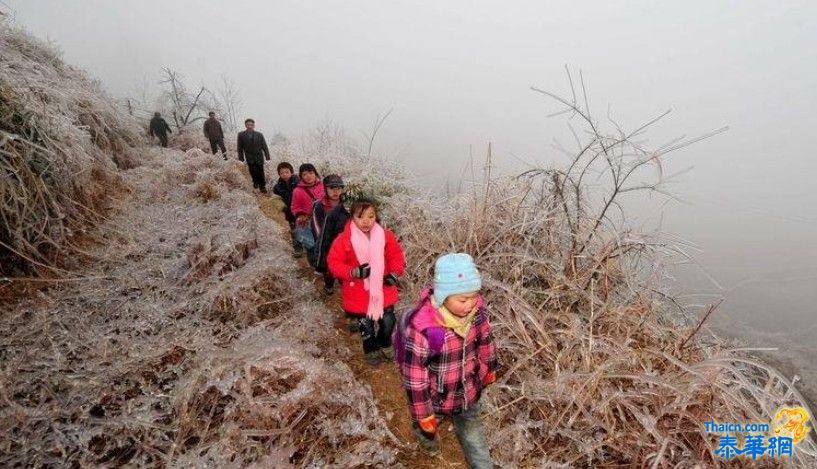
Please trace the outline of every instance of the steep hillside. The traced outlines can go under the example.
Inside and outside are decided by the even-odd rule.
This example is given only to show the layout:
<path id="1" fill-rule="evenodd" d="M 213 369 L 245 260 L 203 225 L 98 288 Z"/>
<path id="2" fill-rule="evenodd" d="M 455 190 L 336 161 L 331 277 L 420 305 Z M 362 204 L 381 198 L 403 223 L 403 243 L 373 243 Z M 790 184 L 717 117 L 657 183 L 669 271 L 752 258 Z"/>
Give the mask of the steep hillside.
<path id="1" fill-rule="evenodd" d="M 334 315 L 313 299 L 315 289 L 301 278 L 277 224 L 262 214 L 237 161 L 228 164 L 197 151 L 187 155 L 173 150 L 143 149 L 143 165 L 122 173 L 132 193 L 98 229 L 105 242 L 93 246 L 97 261 L 74 273 L 75 278 L 38 291 L 5 310 L 0 318 L 0 357 L 4 367 L 0 387 L 5 404 L 0 415 L 0 465 L 152 465 L 238 467 L 258 462 L 259 467 L 322 466 L 352 467 L 369 463 L 393 466 L 399 443 L 388 431 L 370 392 L 343 362 L 351 353 L 333 326 Z"/>
<path id="2" fill-rule="evenodd" d="M 342 361 L 352 353 L 332 326 L 333 315 L 313 299 L 312 287 L 301 279 L 279 225 L 263 215 L 252 195 L 241 164 L 214 160 L 197 149 L 187 153 L 144 146 L 142 126 L 127 116 L 81 71 L 68 67 L 50 47 L 0 22 L 0 262 L 7 277 L 0 278 L 0 461 L 2 467 L 173 466 L 247 467 L 400 465 L 395 456 L 402 445 L 390 434 L 369 390 Z"/>
<path id="3" fill-rule="evenodd" d="M 70 68 L 48 47 L 5 24 L 0 24 L 0 271 L 0 428 L 0 466 L 342 467 L 463 467 L 448 426 L 442 427 L 447 450 L 439 460 L 416 452 L 393 366 L 362 371 L 356 342 L 335 322 L 341 317 L 336 302 L 317 300 L 311 274 L 291 257 L 288 234 L 270 197 L 252 192 L 243 164 L 214 157 L 194 147 L 185 151 L 144 146 L 140 125 L 123 114 L 81 71 Z M 575 135 L 585 140 L 567 168 L 537 168 L 517 177 L 492 177 L 490 151 L 481 174 L 455 195 L 420 192 L 395 164 L 362 151 L 331 125 L 274 148 L 276 159 L 317 163 L 322 174 L 339 172 L 353 190 L 367 192 L 381 201 L 383 221 L 396 231 L 407 253 L 408 269 L 402 281 L 403 309 L 428 282 L 435 257 L 454 250 L 471 252 L 484 274 L 484 289 L 501 361 L 498 381 L 483 393 L 486 427 L 493 456 L 501 467 L 624 467 L 816 466 L 817 450 L 811 437 L 799 442 L 791 459 L 724 460 L 715 453 L 717 435 L 705 429 L 704 421 L 771 422 L 782 406 L 808 406 L 790 377 L 758 359 L 750 349 L 734 347 L 705 330 L 706 315 L 695 317 L 662 291 L 663 262 L 679 253 L 668 240 L 630 228 L 616 200 L 631 173 L 689 142 L 658 150 L 643 149 L 621 130 L 606 135 L 582 106 L 548 93 L 588 127 Z M 659 190 L 660 182 L 631 190 Z"/>
<path id="4" fill-rule="evenodd" d="M 111 198 L 123 189 L 117 169 L 132 167 L 138 161 L 134 146 L 140 144 L 143 132 L 137 122 L 128 116 L 82 71 L 65 64 L 55 50 L 0 19 L 0 202 L 0 274 L 20 274 L 24 272 L 56 273 L 78 253 L 76 237 L 102 218 Z"/>

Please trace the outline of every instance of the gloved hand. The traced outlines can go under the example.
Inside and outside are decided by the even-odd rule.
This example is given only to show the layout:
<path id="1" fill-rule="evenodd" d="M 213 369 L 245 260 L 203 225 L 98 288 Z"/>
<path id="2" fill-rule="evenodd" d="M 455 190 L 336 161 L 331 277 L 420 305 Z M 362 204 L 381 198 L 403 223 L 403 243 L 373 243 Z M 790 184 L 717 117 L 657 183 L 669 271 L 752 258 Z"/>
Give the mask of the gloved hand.
<path id="1" fill-rule="evenodd" d="M 482 383 L 484 387 L 494 383 L 496 380 L 496 376 L 495 372 L 492 371 L 487 374 L 486 375 L 483 379 Z"/>
<path id="2" fill-rule="evenodd" d="M 384 276 L 383 281 L 384 285 L 394 286 L 399 284 L 399 280 L 397 276 L 392 273 L 387 274 L 389 275 Z"/>
<path id="3" fill-rule="evenodd" d="M 435 415 L 431 415 L 431 416 L 421 419 L 418 423 L 421 429 L 426 433 L 432 435 L 436 434 L 439 423 L 439 421 Z"/>
<path id="4" fill-rule="evenodd" d="M 356 278 L 365 279 L 369 277 L 371 272 L 371 268 L 368 263 L 364 263 L 357 267 L 353 268 L 350 272 L 351 277 Z"/>

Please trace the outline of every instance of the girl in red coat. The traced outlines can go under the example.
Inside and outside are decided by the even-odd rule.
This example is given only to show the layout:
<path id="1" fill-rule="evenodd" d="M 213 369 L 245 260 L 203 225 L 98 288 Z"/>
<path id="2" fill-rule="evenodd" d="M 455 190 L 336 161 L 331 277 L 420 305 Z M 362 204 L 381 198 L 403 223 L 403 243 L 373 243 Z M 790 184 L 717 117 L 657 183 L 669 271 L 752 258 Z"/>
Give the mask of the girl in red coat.
<path id="1" fill-rule="evenodd" d="M 391 338 L 395 323 L 394 306 L 398 300 L 397 283 L 405 268 L 404 254 L 393 232 L 384 228 L 378 223 L 376 206 L 372 200 L 361 199 L 352 204 L 350 211 L 352 218 L 332 244 L 327 259 L 328 267 L 333 276 L 341 282 L 342 304 L 346 314 L 357 317 L 367 363 L 373 366 L 380 364 L 382 355 L 389 359 L 393 357 Z"/>

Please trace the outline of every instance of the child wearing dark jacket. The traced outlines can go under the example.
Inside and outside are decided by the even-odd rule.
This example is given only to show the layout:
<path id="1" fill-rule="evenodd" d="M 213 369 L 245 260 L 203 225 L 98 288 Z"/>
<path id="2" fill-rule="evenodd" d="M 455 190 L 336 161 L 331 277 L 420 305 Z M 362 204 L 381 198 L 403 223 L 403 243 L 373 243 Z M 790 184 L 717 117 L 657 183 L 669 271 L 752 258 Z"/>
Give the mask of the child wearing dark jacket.
<path id="1" fill-rule="evenodd" d="M 294 168 L 289 162 L 280 162 L 277 167 L 277 173 L 279 177 L 276 183 L 272 189 L 273 193 L 281 197 L 285 205 L 284 210 L 284 215 L 292 231 L 295 227 L 295 217 L 291 210 L 292 192 L 298 184 L 299 180 L 298 176 L 294 175 Z M 303 248 L 293 235 L 293 239 L 294 257 L 300 257 L 303 255 Z"/>
<path id="2" fill-rule="evenodd" d="M 384 228 L 377 221 L 377 210 L 373 201 L 359 198 L 350 208 L 352 220 L 346 223 L 344 230 L 332 243 L 327 259 L 328 268 L 333 276 L 341 282 L 341 294 L 343 308 L 347 315 L 355 316 L 358 320 L 358 326 L 367 363 L 374 367 L 381 363 L 381 355 L 391 360 L 394 355 L 391 338 L 395 323 L 394 306 L 398 300 L 397 283 L 405 268 L 405 261 L 402 249 L 392 231 Z"/>
<path id="3" fill-rule="evenodd" d="M 435 262 L 433 290 L 424 290 L 417 305 L 401 323 L 402 344 L 399 364 L 404 386 L 407 392 L 414 430 L 422 448 L 432 455 L 439 454 L 439 441 L 436 436 L 440 421 L 446 417 L 451 418 L 468 463 L 471 468 L 492 468 L 492 463 L 481 420 L 479 400 L 484 388 L 495 381 L 497 364 L 495 348 L 485 306 L 481 294 L 481 277 L 470 255 L 463 253 L 452 253 L 441 257 Z"/>
<path id="4" fill-rule="evenodd" d="M 348 219 L 349 214 L 344 205 L 343 197 L 344 185 L 343 179 L 339 175 L 331 174 L 324 177 L 323 184 L 325 193 L 324 197 L 313 202 L 312 219 L 312 228 L 316 244 L 316 263 L 315 270 L 323 274 L 324 278 L 324 292 L 325 296 L 331 296 L 334 291 L 335 279 L 328 270 L 326 259 L 332 243 L 343 230 Z"/>

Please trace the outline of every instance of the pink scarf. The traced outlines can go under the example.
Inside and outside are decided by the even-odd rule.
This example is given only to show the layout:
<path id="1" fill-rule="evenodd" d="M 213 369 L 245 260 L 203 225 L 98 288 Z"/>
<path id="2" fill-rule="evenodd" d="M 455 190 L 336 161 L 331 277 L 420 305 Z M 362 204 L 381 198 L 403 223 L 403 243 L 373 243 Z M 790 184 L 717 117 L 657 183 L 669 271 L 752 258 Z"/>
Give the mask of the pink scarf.
<path id="1" fill-rule="evenodd" d="M 356 256 L 360 264 L 368 263 L 371 269 L 369 277 L 364 280 L 364 289 L 369 291 L 369 301 L 366 316 L 371 319 L 376 321 L 382 318 L 384 311 L 383 279 L 385 268 L 385 231 L 378 223 L 374 224 L 368 236 L 357 227 L 354 222 L 351 222 L 351 242 Z"/>

